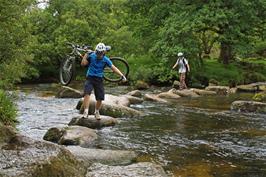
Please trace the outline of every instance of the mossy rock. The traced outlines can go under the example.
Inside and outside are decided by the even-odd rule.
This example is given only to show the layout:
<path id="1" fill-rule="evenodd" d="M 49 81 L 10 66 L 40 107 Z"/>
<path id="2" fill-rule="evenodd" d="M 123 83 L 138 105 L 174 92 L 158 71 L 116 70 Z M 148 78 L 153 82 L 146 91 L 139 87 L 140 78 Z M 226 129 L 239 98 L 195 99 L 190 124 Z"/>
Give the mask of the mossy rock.
<path id="1" fill-rule="evenodd" d="M 266 90 L 265 92 L 261 92 L 254 95 L 252 99 L 256 101 L 262 102 L 266 103 Z"/>

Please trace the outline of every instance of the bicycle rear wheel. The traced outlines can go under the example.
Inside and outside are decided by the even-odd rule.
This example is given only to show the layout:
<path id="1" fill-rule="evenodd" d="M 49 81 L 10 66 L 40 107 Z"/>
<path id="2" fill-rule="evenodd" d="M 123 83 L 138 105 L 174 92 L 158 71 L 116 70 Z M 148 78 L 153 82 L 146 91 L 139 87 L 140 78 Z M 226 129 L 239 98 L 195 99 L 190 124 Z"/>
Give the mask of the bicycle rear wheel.
<path id="1" fill-rule="evenodd" d="M 67 56 L 66 58 L 62 60 L 60 66 L 59 75 L 60 83 L 63 85 L 67 85 L 71 82 L 74 77 L 75 73 L 75 57 L 71 56 Z"/>
<path id="2" fill-rule="evenodd" d="M 127 77 L 129 73 L 129 66 L 125 59 L 118 57 L 111 57 L 110 59 L 114 65 L 115 66 Z M 104 72 L 104 79 L 111 82 L 118 82 L 122 80 L 121 76 L 120 76 L 112 71 L 112 69 L 108 67 L 105 67 Z"/>

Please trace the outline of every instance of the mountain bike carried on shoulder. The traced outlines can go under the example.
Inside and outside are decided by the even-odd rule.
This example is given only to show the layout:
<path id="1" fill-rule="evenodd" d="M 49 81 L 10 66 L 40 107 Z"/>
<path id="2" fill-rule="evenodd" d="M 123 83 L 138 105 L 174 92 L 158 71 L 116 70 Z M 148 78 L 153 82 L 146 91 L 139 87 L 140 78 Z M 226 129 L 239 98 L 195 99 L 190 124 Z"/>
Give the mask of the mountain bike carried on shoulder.
<path id="1" fill-rule="evenodd" d="M 80 63 L 85 53 L 89 53 L 89 54 L 93 52 L 92 47 L 86 45 L 82 46 L 68 42 L 67 45 L 69 45 L 72 49 L 71 53 L 69 54 L 63 59 L 62 58 L 59 71 L 59 75 L 60 83 L 63 85 L 67 85 L 75 78 L 76 74 L 76 62 Z M 129 73 L 129 66 L 126 60 L 120 57 L 110 57 L 110 59 L 115 66 L 127 77 Z M 113 69 L 106 67 L 104 69 L 104 79 L 111 82 L 119 82 L 123 79 L 111 70 Z M 107 50 L 108 51 L 112 50 L 110 46 L 106 46 Z"/>

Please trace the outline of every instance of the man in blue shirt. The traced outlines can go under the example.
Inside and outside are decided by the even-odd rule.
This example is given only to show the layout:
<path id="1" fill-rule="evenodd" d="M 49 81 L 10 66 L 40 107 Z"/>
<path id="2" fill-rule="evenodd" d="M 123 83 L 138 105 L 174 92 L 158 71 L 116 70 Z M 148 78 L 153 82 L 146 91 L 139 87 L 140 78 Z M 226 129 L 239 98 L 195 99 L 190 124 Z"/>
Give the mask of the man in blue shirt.
<path id="1" fill-rule="evenodd" d="M 83 66 L 88 66 L 88 70 L 86 76 L 86 80 L 84 88 L 84 100 L 83 104 L 84 106 L 84 110 L 83 117 L 87 118 L 89 113 L 89 109 L 90 95 L 93 89 L 96 98 L 95 113 L 95 118 L 99 120 L 100 118 L 99 110 L 100 110 L 102 103 L 104 99 L 104 92 L 103 79 L 104 67 L 110 67 L 112 70 L 123 78 L 123 81 L 126 81 L 126 78 L 117 67 L 114 66 L 109 58 L 105 55 L 106 51 L 106 46 L 102 43 L 100 43 L 96 46 L 95 51 L 90 54 L 85 54 L 81 62 L 82 67 Z"/>

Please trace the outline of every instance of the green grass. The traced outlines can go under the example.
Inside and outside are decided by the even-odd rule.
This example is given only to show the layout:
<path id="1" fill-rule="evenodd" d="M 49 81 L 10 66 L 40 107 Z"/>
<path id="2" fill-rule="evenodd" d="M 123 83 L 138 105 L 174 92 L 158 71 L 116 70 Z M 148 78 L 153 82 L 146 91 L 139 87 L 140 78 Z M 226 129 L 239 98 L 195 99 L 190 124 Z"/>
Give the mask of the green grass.
<path id="1" fill-rule="evenodd" d="M 230 85 L 234 84 L 238 85 L 240 84 L 244 84 L 261 81 L 266 81 L 266 60 L 264 59 L 245 59 L 240 61 L 242 62 L 235 62 L 228 64 L 230 65 L 225 65 L 218 62 L 217 59 L 210 59 L 204 61 L 204 74 L 209 80 L 212 79 L 216 80 L 221 85 Z"/>

